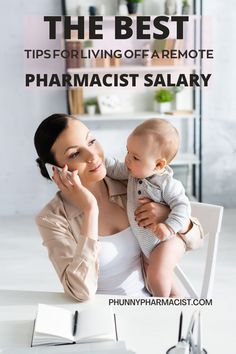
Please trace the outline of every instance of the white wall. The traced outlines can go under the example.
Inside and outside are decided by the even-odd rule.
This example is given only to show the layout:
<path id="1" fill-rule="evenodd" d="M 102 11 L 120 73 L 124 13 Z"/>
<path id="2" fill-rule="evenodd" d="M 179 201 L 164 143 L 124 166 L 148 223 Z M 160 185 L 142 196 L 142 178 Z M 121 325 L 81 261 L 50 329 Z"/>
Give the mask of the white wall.
<path id="1" fill-rule="evenodd" d="M 236 207 L 236 184 L 235 180 L 236 170 L 236 104 L 235 87 L 236 79 L 235 58 L 236 54 L 235 39 L 236 28 L 235 23 L 236 9 L 235 0 L 228 0 L 226 3 L 219 0 L 203 1 L 204 9 L 204 14 L 211 17 L 213 28 L 213 45 L 215 52 L 215 58 L 213 68 L 213 81 L 210 89 L 204 90 L 203 103 L 203 197 L 204 201 L 221 204 L 225 206 L 232 207 Z"/>
<path id="2" fill-rule="evenodd" d="M 33 144 L 33 136 L 36 129 L 42 119 L 48 115 L 55 112 L 65 112 L 66 108 L 65 95 L 64 91 L 51 90 L 26 90 L 23 85 L 24 79 L 23 72 L 24 16 L 31 15 L 54 15 L 61 14 L 60 0 L 40 0 L 35 1 L 23 0 L 1 1 L 1 54 L 0 58 L 1 78 L 0 90 L 1 112 L 0 145 L 1 166 L 0 171 L 0 215 L 35 213 L 48 199 L 53 194 L 55 189 L 49 186 L 50 182 L 44 181 L 39 174 L 34 161 L 36 157 Z"/>
<path id="3" fill-rule="evenodd" d="M 54 15 L 61 14 L 60 0 L 10 0 L 1 3 L 1 47 L 0 66 L 1 74 L 0 95 L 1 107 L 0 152 L 1 161 L 0 176 L 0 215 L 33 214 L 43 206 L 55 192 L 54 186 L 41 177 L 34 161 L 36 157 L 33 144 L 33 135 L 38 125 L 43 118 L 54 112 L 66 112 L 65 94 L 63 90 L 42 90 L 28 91 L 23 88 L 23 20 L 25 15 Z M 208 90 L 204 92 L 203 109 L 204 116 L 203 129 L 203 195 L 204 201 L 219 203 L 230 207 L 236 206 L 236 185 L 234 176 L 236 172 L 236 108 L 235 91 L 236 73 L 234 69 L 236 50 L 234 44 L 234 37 L 235 29 L 233 25 L 236 13 L 235 0 L 228 0 L 227 4 L 219 0 L 204 1 L 204 13 L 212 16 L 213 26 L 215 54 L 216 58 L 214 62 L 214 85 Z M 99 137 L 102 141 L 108 132 L 99 131 Z M 109 146 L 109 138 L 105 144 Z"/>

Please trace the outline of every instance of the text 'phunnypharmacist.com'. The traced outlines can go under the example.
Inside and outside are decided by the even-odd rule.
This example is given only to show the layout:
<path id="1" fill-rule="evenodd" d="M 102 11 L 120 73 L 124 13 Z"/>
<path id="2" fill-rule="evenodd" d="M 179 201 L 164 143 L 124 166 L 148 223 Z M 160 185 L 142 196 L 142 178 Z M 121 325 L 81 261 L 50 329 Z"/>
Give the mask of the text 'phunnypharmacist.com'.
<path id="1" fill-rule="evenodd" d="M 212 306 L 213 304 L 213 300 L 211 299 L 205 299 L 179 298 L 131 298 L 133 299 L 127 298 L 129 299 L 121 298 L 109 298 L 109 305 L 116 306 Z"/>

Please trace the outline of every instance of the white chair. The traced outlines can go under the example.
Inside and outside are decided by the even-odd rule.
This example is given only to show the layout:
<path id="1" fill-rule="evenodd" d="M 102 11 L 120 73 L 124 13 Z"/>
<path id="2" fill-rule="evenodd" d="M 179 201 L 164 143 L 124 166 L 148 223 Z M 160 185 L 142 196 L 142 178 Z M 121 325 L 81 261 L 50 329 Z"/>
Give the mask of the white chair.
<path id="1" fill-rule="evenodd" d="M 180 267 L 176 265 L 175 272 L 177 276 L 189 294 L 191 298 L 210 298 L 213 286 L 215 271 L 216 259 L 218 244 L 218 240 L 221 227 L 223 212 L 223 207 L 221 206 L 195 202 L 191 202 L 192 216 L 197 217 L 201 224 L 202 225 L 205 236 L 208 236 L 207 252 L 203 280 L 201 288 L 201 293 L 197 295 L 197 292 L 194 288 L 191 282 Z"/>

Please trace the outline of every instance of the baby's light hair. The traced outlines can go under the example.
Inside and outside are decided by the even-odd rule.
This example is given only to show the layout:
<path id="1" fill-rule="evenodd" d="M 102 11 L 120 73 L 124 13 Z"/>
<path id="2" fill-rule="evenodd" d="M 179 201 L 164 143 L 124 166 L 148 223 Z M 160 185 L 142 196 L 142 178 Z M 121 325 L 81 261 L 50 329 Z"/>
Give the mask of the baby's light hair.
<path id="1" fill-rule="evenodd" d="M 170 163 L 176 155 L 178 151 L 180 141 L 179 134 L 177 130 L 171 123 L 164 119 L 158 119 L 154 118 L 145 121 L 141 124 L 137 126 L 134 130 L 131 135 L 142 135 L 147 134 L 151 135 L 156 143 L 156 149 L 161 156 L 161 158 L 165 158 L 168 164 Z"/>

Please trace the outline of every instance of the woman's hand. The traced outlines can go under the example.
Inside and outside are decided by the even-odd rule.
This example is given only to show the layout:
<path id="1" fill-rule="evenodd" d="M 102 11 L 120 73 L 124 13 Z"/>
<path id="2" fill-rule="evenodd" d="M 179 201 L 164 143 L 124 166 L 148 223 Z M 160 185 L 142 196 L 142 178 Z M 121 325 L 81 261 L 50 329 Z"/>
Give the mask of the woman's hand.
<path id="1" fill-rule="evenodd" d="M 54 173 L 53 175 L 53 179 L 68 201 L 81 210 L 81 211 L 86 212 L 93 210 L 94 211 L 98 210 L 97 201 L 93 194 L 85 187 L 81 183 L 80 179 L 78 175 L 78 171 L 76 170 L 72 172 L 68 173 L 68 168 L 66 164 L 63 168 L 61 173 L 59 173 L 57 168 L 53 168 Z"/>
<path id="2" fill-rule="evenodd" d="M 139 201 L 140 202 L 140 206 L 136 209 L 135 214 L 135 219 L 139 226 L 151 229 L 153 231 L 159 223 L 163 223 L 167 218 L 170 212 L 170 208 L 169 207 L 159 203 L 154 202 L 151 200 L 147 198 L 140 198 Z"/>

